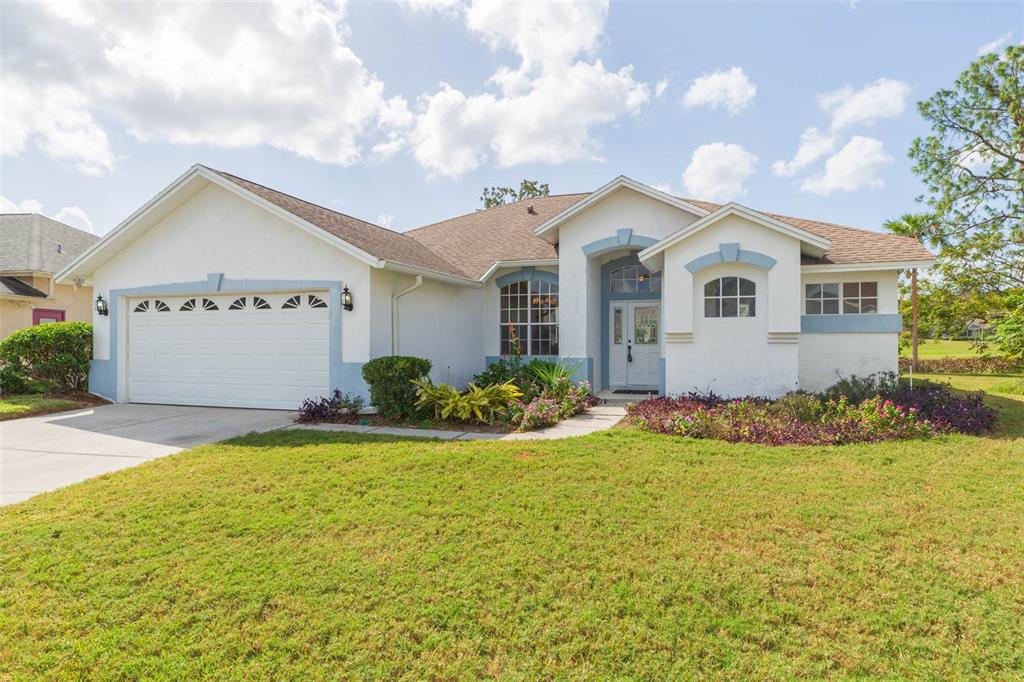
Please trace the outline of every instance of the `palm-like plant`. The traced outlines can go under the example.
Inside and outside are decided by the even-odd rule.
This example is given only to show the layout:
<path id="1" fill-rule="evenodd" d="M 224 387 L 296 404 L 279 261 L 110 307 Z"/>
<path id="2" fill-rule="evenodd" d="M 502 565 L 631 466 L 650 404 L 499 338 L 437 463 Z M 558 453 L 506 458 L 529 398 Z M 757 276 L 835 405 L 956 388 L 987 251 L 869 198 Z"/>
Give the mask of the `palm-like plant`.
<path id="1" fill-rule="evenodd" d="M 938 237 L 937 222 L 934 215 L 927 213 L 907 213 L 885 222 L 884 227 L 894 234 L 914 238 L 923 243 L 927 240 L 934 243 Z M 911 272 L 911 297 L 912 327 L 911 334 L 912 356 L 911 363 L 912 369 L 916 372 L 918 368 L 919 321 L 918 316 L 918 292 L 917 269 L 913 268 Z"/>

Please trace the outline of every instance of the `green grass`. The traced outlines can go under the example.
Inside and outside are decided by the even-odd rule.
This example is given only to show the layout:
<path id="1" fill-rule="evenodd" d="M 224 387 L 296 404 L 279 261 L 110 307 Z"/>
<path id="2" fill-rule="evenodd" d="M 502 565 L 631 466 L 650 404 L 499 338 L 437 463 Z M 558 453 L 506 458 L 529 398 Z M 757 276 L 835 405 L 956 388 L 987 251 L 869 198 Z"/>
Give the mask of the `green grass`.
<path id="1" fill-rule="evenodd" d="M 766 447 L 685 440 L 617 429 L 574 440 L 448 443 L 317 432 L 279 431 L 199 448 L 105 476 L 0 510 L 0 677 L 64 679 L 310 679 L 331 678 L 478 679 L 672 679 L 705 675 L 737 678 L 844 677 L 1012 678 L 1024 671 L 1024 440 L 1008 430 L 992 438 L 944 437 L 936 440 L 838 447 Z M 1024 415 L 1024 400 L 995 396 L 1007 414 Z"/>
<path id="2" fill-rule="evenodd" d="M 83 406 L 84 403 L 72 399 L 52 397 L 38 394 L 0 396 L 0 421 L 17 418 L 75 409 Z"/>
<path id="3" fill-rule="evenodd" d="M 972 346 L 971 342 L 966 340 L 922 339 L 919 344 L 918 351 L 919 358 L 926 359 L 949 357 L 978 357 L 982 355 Z M 900 348 L 900 354 L 904 357 L 911 357 L 911 349 L 908 345 Z M 986 352 L 990 355 L 1001 355 L 997 347 L 991 344 Z"/>

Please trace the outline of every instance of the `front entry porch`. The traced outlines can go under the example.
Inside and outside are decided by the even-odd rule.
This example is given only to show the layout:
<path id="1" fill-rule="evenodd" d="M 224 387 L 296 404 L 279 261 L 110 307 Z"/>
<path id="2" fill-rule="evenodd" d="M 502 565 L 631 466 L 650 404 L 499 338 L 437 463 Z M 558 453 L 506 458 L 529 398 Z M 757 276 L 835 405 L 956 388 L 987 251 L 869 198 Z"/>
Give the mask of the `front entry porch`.
<path id="1" fill-rule="evenodd" d="M 661 383 L 661 272 L 651 273 L 639 262 L 634 252 L 603 264 L 601 268 L 602 304 L 601 344 L 602 354 L 602 390 L 618 396 L 627 395 L 613 391 L 637 391 L 636 397 L 659 393 Z"/>

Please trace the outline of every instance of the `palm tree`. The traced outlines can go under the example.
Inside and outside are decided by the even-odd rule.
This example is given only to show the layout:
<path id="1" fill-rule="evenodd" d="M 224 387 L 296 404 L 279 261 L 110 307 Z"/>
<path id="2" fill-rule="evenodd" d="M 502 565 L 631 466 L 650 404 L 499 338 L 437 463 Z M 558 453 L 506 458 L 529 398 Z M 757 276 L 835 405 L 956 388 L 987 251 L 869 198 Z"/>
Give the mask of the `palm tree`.
<path id="1" fill-rule="evenodd" d="M 912 237 L 923 243 L 927 239 L 932 240 L 937 233 L 935 216 L 928 213 L 907 213 L 885 222 L 884 227 L 895 235 Z M 918 366 L 919 324 L 918 313 L 918 292 L 917 271 L 915 267 L 911 272 L 911 294 L 912 328 L 911 333 L 912 355 L 911 364 L 913 371 L 917 372 Z"/>

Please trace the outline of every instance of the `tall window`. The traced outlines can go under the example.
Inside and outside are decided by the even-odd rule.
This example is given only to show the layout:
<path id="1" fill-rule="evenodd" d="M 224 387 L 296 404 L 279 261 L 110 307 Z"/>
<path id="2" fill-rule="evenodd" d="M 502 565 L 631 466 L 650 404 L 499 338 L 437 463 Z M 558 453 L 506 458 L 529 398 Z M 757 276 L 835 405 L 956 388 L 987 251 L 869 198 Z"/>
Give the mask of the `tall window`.
<path id="1" fill-rule="evenodd" d="M 650 273 L 647 268 L 639 264 L 631 264 L 614 269 L 610 273 L 610 293 L 657 293 L 661 291 L 661 272 Z"/>
<path id="2" fill-rule="evenodd" d="M 518 340 L 521 353 L 528 355 L 557 355 L 559 351 L 557 315 L 558 303 L 558 285 L 541 281 L 520 281 L 503 286 L 500 291 L 500 346 L 502 355 L 512 353 L 512 334 L 513 330 Z"/>
<path id="3" fill-rule="evenodd" d="M 877 313 L 878 307 L 877 282 L 846 282 L 842 283 L 817 283 L 805 285 L 805 314 L 810 315 L 833 314 L 866 314 Z"/>
<path id="4" fill-rule="evenodd" d="M 756 305 L 756 287 L 754 282 L 743 278 L 731 276 L 711 280 L 704 286 L 704 309 L 705 317 L 754 317 Z"/>

